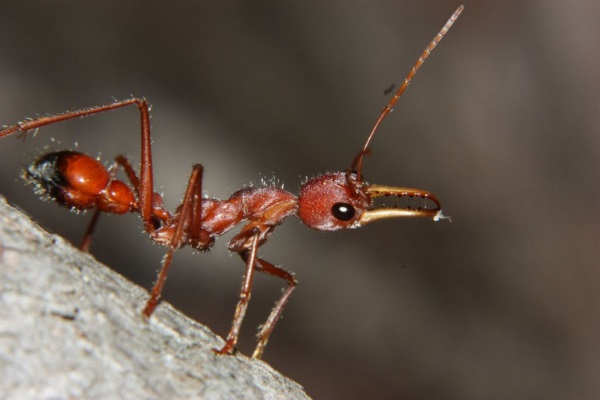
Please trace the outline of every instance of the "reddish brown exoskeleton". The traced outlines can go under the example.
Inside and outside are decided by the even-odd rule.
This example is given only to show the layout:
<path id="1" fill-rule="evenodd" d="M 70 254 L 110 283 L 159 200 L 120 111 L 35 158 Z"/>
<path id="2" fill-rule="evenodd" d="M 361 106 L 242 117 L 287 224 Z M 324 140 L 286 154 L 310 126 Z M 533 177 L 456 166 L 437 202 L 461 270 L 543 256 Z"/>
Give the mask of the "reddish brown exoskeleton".
<path id="1" fill-rule="evenodd" d="M 258 334 L 257 346 L 252 357 L 261 357 L 270 335 L 296 285 L 296 280 L 293 274 L 257 256 L 257 248 L 265 243 L 277 225 L 296 213 L 302 222 L 313 229 L 328 231 L 358 227 L 376 220 L 397 217 L 427 217 L 437 220 L 444 218 L 439 201 L 432 193 L 418 189 L 373 185 L 363 181 L 362 166 L 370 142 L 383 119 L 388 115 L 425 59 L 439 42 L 464 9 L 460 6 L 425 50 L 393 97 L 381 112 L 363 147 L 348 170 L 320 175 L 304 183 L 298 196 L 276 187 L 246 187 L 234 193 L 226 201 L 202 197 L 203 165 L 194 165 L 182 203 L 172 214 L 164 208 L 161 196 L 154 192 L 149 115 L 149 106 L 145 99 L 134 98 L 105 105 L 28 120 L 6 128 L 0 132 L 0 138 L 16 133 L 20 136 L 49 124 L 134 105 L 139 109 L 141 117 L 141 163 L 139 176 L 125 156 L 118 156 L 112 166 L 108 168 L 94 158 L 78 152 L 66 151 L 53 152 L 40 157 L 27 167 L 23 174 L 26 180 L 34 184 L 37 192 L 75 210 L 95 210 L 80 247 L 84 252 L 89 249 L 93 232 L 101 212 L 119 214 L 134 212 L 140 214 L 145 230 L 152 240 L 169 248 L 143 313 L 144 317 L 150 317 L 158 304 L 174 252 L 186 245 L 202 251 L 210 250 L 216 238 L 244 221 L 247 222 L 228 244 L 229 251 L 238 253 L 247 265 L 240 295 L 231 327 L 224 346 L 216 353 L 229 354 L 234 353 L 239 332 L 249 301 L 254 272 L 258 271 L 284 280 L 288 284 Z M 393 196 L 399 198 L 421 198 L 430 206 L 418 207 L 373 208 L 373 199 L 380 196 Z M 123 169 L 129 184 L 115 178 L 118 167 Z"/>

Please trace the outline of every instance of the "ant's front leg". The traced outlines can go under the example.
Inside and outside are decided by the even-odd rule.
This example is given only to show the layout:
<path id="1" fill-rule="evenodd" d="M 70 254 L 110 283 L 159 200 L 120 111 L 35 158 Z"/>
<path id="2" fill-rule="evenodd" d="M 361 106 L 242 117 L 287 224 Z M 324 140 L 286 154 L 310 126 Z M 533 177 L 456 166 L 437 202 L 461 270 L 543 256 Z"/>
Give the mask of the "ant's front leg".
<path id="1" fill-rule="evenodd" d="M 279 299 L 275 304 L 269 316 L 265 322 L 261 327 L 257 335 L 257 344 L 255 350 L 252 355 L 252 358 L 260 359 L 261 358 L 270 336 L 276 324 L 280 318 L 287 303 L 292 293 L 296 289 L 297 281 L 293 274 L 283 269 L 261 259 L 257 257 L 256 262 L 256 270 L 263 273 L 277 277 L 286 281 L 288 285 Z"/>
<path id="2" fill-rule="evenodd" d="M 225 345 L 219 350 L 215 349 L 216 354 L 233 354 L 236 346 L 241 326 L 250 300 L 252 284 L 254 275 L 257 247 L 258 247 L 260 231 L 256 228 L 246 232 L 253 234 L 250 250 L 243 250 L 240 254 L 246 262 L 246 270 L 244 276 L 239 300 L 235 312 L 231 328 L 227 336 Z"/>
<path id="3" fill-rule="evenodd" d="M 259 225 L 251 228 L 247 227 L 230 242 L 238 244 L 229 248 L 233 251 L 237 251 L 246 263 L 246 270 L 238 303 L 230 331 L 227 336 L 226 343 L 222 349 L 215 351 L 219 354 L 232 354 L 235 350 L 241 325 L 247 309 L 250 298 L 253 275 L 256 271 L 286 280 L 288 287 L 277 302 L 266 321 L 262 326 L 257 336 L 257 345 L 252 357 L 260 359 L 275 325 L 281 316 L 284 308 L 297 284 L 295 277 L 291 273 L 256 256 L 257 249 L 274 227 Z M 250 250 L 246 248 L 251 237 Z"/>

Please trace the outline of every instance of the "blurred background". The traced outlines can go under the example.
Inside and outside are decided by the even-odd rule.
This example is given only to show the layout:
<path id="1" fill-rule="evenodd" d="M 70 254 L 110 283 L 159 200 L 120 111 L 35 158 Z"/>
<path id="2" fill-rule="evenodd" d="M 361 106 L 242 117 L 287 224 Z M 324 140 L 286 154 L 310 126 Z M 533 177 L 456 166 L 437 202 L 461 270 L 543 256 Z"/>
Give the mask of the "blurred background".
<path id="1" fill-rule="evenodd" d="M 390 220 L 347 232 L 323 233 L 305 228 L 292 216 L 260 251 L 264 258 L 296 273 L 299 284 L 266 350 L 265 361 L 304 386 L 310 395 L 320 399 L 568 399 L 596 399 L 600 394 L 600 256 L 600 75 L 600 3 L 594 0 L 466 1 L 462 16 L 427 61 L 376 136 L 363 172 L 372 183 L 429 189 L 440 198 L 453 223 L 422 220 Z M 295 193 L 308 176 L 348 168 L 389 96 L 383 94 L 392 84 L 399 85 L 419 55 L 460 3 L 437 0 L 343 1 L 116 2 L 3 2 L 0 14 L 0 124 L 12 124 L 25 118 L 107 103 L 135 95 L 151 101 L 155 183 L 170 210 L 178 206 L 194 162 L 205 165 L 205 194 L 223 199 L 242 186 L 274 180 Z M 34 140 L 3 139 L 0 145 L 0 193 L 44 225 L 78 244 L 91 214 L 79 216 L 50 203 L 41 202 L 19 178 L 21 168 L 43 151 L 76 148 L 109 162 L 120 153 L 139 163 L 139 116 L 134 107 L 42 129 Z M 185 248 L 176 255 L 163 298 L 223 336 L 229 328 L 240 287 L 244 263 L 225 249 L 231 234 L 218 240 L 212 253 L 195 254 Z M 103 216 L 91 248 L 95 257 L 144 287 L 150 289 L 165 250 L 150 243 L 138 216 Z M 256 327 L 265 320 L 284 283 L 270 277 L 259 276 L 239 346 L 245 355 L 252 352 Z"/>

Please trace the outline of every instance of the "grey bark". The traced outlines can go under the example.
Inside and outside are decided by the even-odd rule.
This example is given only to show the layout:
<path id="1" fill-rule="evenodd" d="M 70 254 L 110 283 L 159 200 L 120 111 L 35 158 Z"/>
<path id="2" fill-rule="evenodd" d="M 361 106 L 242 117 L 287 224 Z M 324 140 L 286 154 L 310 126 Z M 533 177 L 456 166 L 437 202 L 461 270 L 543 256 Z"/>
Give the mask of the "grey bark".
<path id="1" fill-rule="evenodd" d="M 308 399 L 301 386 L 278 373 L 265 363 L 242 356 L 216 356 L 211 349 L 223 345 L 223 340 L 205 327 L 190 319 L 163 302 L 149 321 L 141 317 L 141 308 L 147 298 L 147 292 L 98 262 L 90 255 L 80 252 L 59 236 L 49 234 L 23 214 L 0 199 L 0 397 L 6 399 L 61 399 L 74 398 L 97 399 L 113 398 L 128 399 Z"/>

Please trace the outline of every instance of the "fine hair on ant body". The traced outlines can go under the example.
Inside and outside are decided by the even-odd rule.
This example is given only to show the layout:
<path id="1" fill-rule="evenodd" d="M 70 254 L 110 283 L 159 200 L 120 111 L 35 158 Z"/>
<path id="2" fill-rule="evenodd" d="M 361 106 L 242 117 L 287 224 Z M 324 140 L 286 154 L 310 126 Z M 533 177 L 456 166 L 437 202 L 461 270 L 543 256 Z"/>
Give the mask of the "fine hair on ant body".
<path id="1" fill-rule="evenodd" d="M 185 245 L 201 251 L 209 251 L 216 239 L 242 222 L 246 223 L 228 244 L 228 249 L 240 255 L 246 266 L 239 298 L 231 327 L 223 347 L 215 350 L 218 354 L 233 354 L 249 301 L 255 271 L 276 277 L 285 281 L 287 286 L 257 334 L 257 345 L 252 357 L 260 358 L 277 321 L 296 286 L 297 282 L 293 274 L 257 256 L 257 249 L 268 240 L 275 227 L 295 213 L 307 227 L 322 231 L 331 231 L 358 227 L 376 220 L 398 217 L 428 217 L 436 221 L 444 218 L 439 200 L 430 192 L 418 189 L 368 184 L 363 178 L 362 171 L 363 161 L 373 136 L 425 60 L 447 32 L 463 10 L 461 5 L 426 48 L 394 95 L 381 112 L 365 143 L 348 170 L 320 175 L 303 183 L 298 196 L 274 186 L 241 188 L 225 200 L 203 197 L 202 188 L 203 165 L 194 164 L 181 205 L 173 213 L 164 209 L 162 196 L 154 191 L 149 106 L 145 98 L 132 98 L 105 105 L 57 114 L 24 121 L 0 131 L 0 138 L 17 133 L 17 137 L 25 137 L 28 132 L 58 122 L 98 114 L 132 105 L 139 109 L 141 120 L 141 150 L 140 171 L 138 175 L 127 158 L 117 155 L 113 164 L 107 168 L 95 158 L 75 151 L 60 151 L 42 155 L 27 167 L 23 174 L 26 180 L 35 185 L 36 192 L 74 210 L 95 210 L 80 245 L 81 250 L 88 252 L 95 227 L 102 212 L 115 214 L 136 213 L 140 215 L 146 231 L 152 240 L 168 248 L 156 281 L 142 313 L 147 319 L 152 315 L 159 301 L 174 252 Z M 373 208 L 373 198 L 388 196 L 399 198 L 420 198 L 431 205 L 422 207 L 404 206 Z M 118 168 L 123 170 L 128 183 L 116 178 Z"/>

